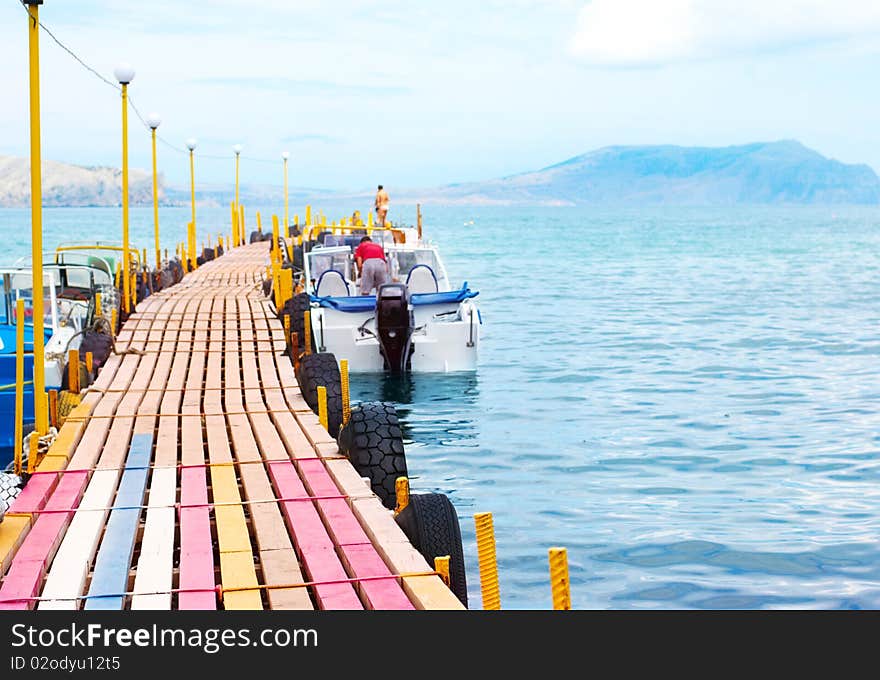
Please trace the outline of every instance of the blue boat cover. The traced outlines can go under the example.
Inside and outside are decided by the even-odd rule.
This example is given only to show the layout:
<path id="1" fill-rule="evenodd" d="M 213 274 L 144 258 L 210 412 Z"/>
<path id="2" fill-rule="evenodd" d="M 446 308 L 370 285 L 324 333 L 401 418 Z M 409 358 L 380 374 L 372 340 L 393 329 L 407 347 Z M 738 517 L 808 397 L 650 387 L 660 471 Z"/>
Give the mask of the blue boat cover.
<path id="1" fill-rule="evenodd" d="M 321 297 L 310 295 L 312 302 L 316 302 L 322 307 L 330 308 L 344 312 L 367 312 L 375 310 L 376 304 L 376 296 Z M 414 306 L 456 303 L 475 297 L 480 293 L 469 290 L 466 281 L 459 290 L 432 293 L 412 294 L 411 301 Z"/>

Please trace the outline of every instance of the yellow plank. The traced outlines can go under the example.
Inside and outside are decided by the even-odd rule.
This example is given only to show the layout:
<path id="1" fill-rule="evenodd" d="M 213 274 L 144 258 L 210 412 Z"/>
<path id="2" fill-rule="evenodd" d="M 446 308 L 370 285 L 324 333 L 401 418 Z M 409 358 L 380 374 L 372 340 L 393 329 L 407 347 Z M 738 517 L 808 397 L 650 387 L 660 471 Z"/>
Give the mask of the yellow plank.
<path id="1" fill-rule="evenodd" d="M 5 574 L 21 543 L 30 527 L 31 521 L 31 514 L 6 514 L 0 524 L 0 574 Z"/>
<path id="2" fill-rule="evenodd" d="M 247 551 L 221 553 L 220 557 L 221 575 L 221 583 L 224 588 L 254 587 L 258 585 L 251 552 Z M 223 597 L 224 608 L 228 610 L 263 610 L 260 589 L 224 592 Z"/>
<path id="3" fill-rule="evenodd" d="M 216 520 L 219 548 L 221 554 L 227 552 L 250 551 L 251 547 L 245 516 L 241 505 L 228 505 L 226 506 L 215 506 L 214 512 Z"/>

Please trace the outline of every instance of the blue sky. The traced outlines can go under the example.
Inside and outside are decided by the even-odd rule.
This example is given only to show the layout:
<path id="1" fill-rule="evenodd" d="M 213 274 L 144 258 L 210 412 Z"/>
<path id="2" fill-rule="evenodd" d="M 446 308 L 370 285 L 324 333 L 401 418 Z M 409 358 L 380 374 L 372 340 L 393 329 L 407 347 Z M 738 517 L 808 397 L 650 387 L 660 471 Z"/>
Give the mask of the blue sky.
<path id="1" fill-rule="evenodd" d="M 280 184 L 282 149 L 292 152 L 291 185 L 345 189 L 369 188 L 376 184 L 414 187 L 488 178 L 539 168 L 594 148 L 614 144 L 724 145 L 793 137 L 831 157 L 880 167 L 880 92 L 874 85 L 880 65 L 880 5 L 862 0 L 742 0 L 732 3 L 704 0 L 497 0 L 466 1 L 264 0 L 259 3 L 229 0 L 126 2 L 103 0 L 46 0 L 41 9 L 41 20 L 86 61 L 111 79 L 115 64 L 125 59 L 138 70 L 130 91 L 143 114 L 156 110 L 164 120 L 159 134 L 176 145 L 196 136 L 201 153 L 228 156 L 228 160 L 198 159 L 199 181 L 231 182 L 233 144 L 244 144 L 244 155 L 278 162 L 243 162 L 243 181 Z M 119 164 L 120 130 L 118 94 L 86 72 L 44 35 L 42 43 L 44 157 L 87 165 Z M 4 67 L 0 72 L 0 154 L 26 155 L 28 142 L 26 17 L 17 0 L 0 0 L 0 42 Z M 172 182 L 187 180 L 186 158 L 160 146 L 160 168 Z M 132 164 L 149 167 L 149 134 L 132 124 Z"/>

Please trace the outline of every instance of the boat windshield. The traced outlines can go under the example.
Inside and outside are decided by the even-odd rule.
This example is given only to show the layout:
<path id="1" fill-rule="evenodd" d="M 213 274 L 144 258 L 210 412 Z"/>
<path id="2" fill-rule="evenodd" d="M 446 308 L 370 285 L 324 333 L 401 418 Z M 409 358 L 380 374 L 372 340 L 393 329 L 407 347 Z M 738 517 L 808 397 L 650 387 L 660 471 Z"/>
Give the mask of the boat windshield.
<path id="1" fill-rule="evenodd" d="M 3 285 L 3 296 L 1 313 L 4 322 L 11 325 L 17 323 L 16 314 L 17 300 L 21 299 L 24 303 L 24 324 L 33 325 L 33 298 L 32 275 L 29 270 L 13 270 L 0 272 L 0 279 Z M 54 286 L 49 285 L 49 276 L 47 273 L 44 279 L 47 284 L 44 289 L 44 325 L 46 329 L 53 328 L 57 319 L 57 303 L 55 304 Z"/>
<path id="2" fill-rule="evenodd" d="M 418 265 L 425 265 L 431 268 L 437 280 L 439 291 L 448 290 L 448 285 L 443 267 L 439 262 L 434 249 L 392 249 L 387 251 L 387 257 L 390 265 L 392 278 L 398 281 L 405 282 L 411 270 Z"/>
<path id="3" fill-rule="evenodd" d="M 317 281 L 323 273 L 329 270 L 337 270 L 343 275 L 346 280 L 351 280 L 351 268 L 350 259 L 351 251 L 347 248 L 343 250 L 338 249 L 326 250 L 319 248 L 312 251 L 308 254 L 309 264 L 309 276 L 312 281 Z"/>

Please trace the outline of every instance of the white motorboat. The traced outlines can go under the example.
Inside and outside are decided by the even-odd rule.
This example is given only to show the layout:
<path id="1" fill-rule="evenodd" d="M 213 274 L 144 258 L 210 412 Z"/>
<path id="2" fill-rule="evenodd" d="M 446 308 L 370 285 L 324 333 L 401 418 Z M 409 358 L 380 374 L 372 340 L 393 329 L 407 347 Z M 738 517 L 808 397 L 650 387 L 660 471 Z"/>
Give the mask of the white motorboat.
<path id="1" fill-rule="evenodd" d="M 416 228 L 371 228 L 369 232 L 373 241 L 381 244 L 384 249 L 391 282 L 380 286 L 376 294 L 362 295 L 352 253 L 366 229 L 349 229 L 352 234 L 327 233 L 303 255 L 303 278 L 311 309 L 310 319 L 315 351 L 332 353 L 339 359 L 347 359 L 352 372 L 447 372 L 476 370 L 482 321 L 474 299 L 478 293 L 470 290 L 466 282 L 457 288 L 452 286 L 436 245 L 422 240 Z"/>

